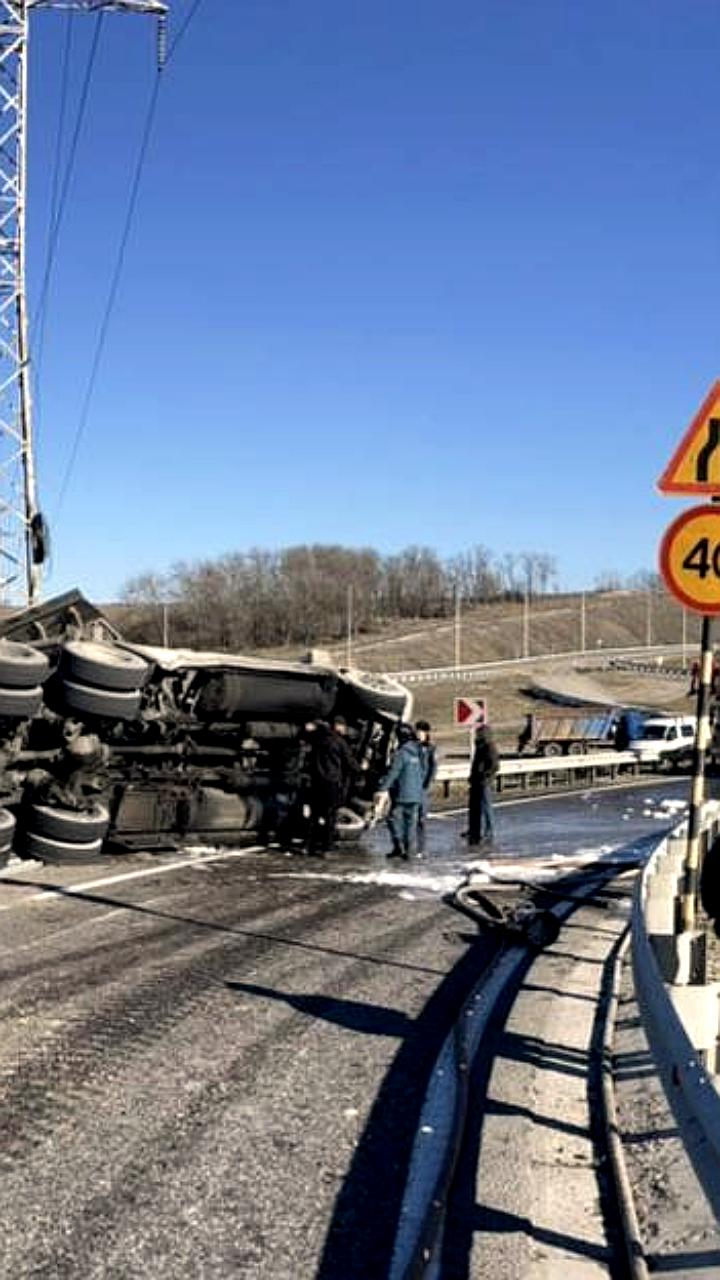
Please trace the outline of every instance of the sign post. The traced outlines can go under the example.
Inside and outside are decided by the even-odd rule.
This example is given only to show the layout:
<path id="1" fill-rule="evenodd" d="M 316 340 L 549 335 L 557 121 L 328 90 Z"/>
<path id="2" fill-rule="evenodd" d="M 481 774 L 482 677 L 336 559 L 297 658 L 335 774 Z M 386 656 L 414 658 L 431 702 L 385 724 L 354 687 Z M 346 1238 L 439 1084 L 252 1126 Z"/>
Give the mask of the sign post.
<path id="1" fill-rule="evenodd" d="M 472 762 L 474 747 L 474 733 L 475 729 L 487 723 L 487 704 L 485 700 L 457 696 L 454 700 L 454 723 L 461 727 L 469 728 L 469 741 L 470 761 Z"/>
<path id="2" fill-rule="evenodd" d="M 720 610 L 720 507 L 707 504 L 682 513 L 670 526 L 663 537 L 660 550 L 660 569 L 667 587 L 684 606 L 702 615 L 700 670 L 696 706 L 697 722 L 682 899 L 682 930 L 689 933 L 695 926 L 700 874 L 700 826 L 705 793 L 706 752 L 711 738 L 710 715 L 713 659 L 712 640 L 712 619 Z M 720 502 L 720 381 L 716 381 L 685 434 L 658 483 L 659 492 L 668 495 L 710 495 L 712 504 Z"/>

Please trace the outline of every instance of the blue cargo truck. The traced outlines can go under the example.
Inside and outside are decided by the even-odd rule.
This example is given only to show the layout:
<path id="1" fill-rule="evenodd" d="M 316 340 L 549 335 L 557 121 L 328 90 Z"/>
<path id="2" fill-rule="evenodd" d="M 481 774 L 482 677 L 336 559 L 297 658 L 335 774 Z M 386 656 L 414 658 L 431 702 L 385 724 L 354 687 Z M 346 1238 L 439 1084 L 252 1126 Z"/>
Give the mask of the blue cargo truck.
<path id="1" fill-rule="evenodd" d="M 518 752 L 553 757 L 569 754 L 578 754 L 604 747 L 614 747 L 621 715 L 617 708 L 575 708 L 557 712 L 529 713 L 518 741 Z"/>

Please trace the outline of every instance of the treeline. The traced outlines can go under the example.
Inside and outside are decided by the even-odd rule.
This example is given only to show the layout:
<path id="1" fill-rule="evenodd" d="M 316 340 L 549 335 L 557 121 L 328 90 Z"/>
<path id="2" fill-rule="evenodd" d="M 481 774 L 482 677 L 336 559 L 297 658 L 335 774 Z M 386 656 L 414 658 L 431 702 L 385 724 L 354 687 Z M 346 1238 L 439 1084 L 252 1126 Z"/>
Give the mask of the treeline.
<path id="1" fill-rule="evenodd" d="M 178 564 L 166 575 L 146 573 L 127 582 L 123 591 L 122 629 L 129 639 L 160 644 L 169 631 L 172 645 L 232 650 L 290 645 L 309 646 L 341 640 L 346 634 L 350 616 L 354 635 L 368 633 L 391 620 L 451 617 L 459 594 L 464 605 L 545 594 L 556 581 L 556 560 L 548 554 L 530 552 L 496 557 L 482 545 L 445 560 L 430 548 L 415 546 L 385 557 L 371 548 L 353 549 L 330 545 L 304 545 L 273 551 L 258 549 L 225 555 L 218 560 Z"/>

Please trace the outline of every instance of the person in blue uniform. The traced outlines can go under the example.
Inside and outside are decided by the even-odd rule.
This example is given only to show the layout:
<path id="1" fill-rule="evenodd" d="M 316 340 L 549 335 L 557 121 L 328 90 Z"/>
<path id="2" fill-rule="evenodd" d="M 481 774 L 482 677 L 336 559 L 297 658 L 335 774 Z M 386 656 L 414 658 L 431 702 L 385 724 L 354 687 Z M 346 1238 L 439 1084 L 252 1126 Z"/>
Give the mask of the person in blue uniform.
<path id="1" fill-rule="evenodd" d="M 422 748 L 411 725 L 399 724 L 396 733 L 398 745 L 389 770 L 378 789 L 380 794 L 388 793 L 392 805 L 387 821 L 392 840 L 392 848 L 387 857 L 409 859 L 417 851 L 417 836 L 419 816 L 424 797 L 424 786 L 427 762 Z"/>

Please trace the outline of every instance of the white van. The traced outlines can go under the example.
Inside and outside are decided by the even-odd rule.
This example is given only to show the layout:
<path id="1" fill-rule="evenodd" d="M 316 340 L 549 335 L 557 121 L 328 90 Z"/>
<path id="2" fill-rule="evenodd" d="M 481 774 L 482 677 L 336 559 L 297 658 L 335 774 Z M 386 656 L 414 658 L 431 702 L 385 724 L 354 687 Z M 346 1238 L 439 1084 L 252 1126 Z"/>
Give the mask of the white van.
<path id="1" fill-rule="evenodd" d="M 696 732 L 696 716 L 649 716 L 644 722 L 639 736 L 630 741 L 628 749 L 634 752 L 642 763 L 653 763 L 662 760 L 678 764 L 691 762 Z"/>

